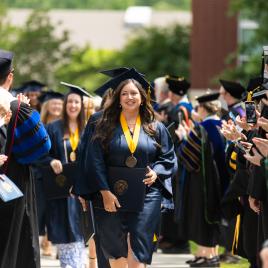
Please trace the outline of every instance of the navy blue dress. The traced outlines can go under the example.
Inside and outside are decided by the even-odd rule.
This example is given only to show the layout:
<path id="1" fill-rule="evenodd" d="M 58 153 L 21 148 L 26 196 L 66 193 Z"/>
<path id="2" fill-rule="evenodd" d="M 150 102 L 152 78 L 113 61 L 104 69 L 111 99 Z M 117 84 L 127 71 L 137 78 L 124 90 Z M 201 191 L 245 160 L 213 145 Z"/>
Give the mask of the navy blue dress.
<path id="1" fill-rule="evenodd" d="M 109 213 L 102 209 L 95 209 L 95 218 L 98 235 L 100 236 L 100 243 L 108 259 L 113 258 L 127 257 L 127 234 L 130 233 L 130 241 L 133 252 L 135 256 L 140 262 L 150 264 L 154 247 L 153 237 L 160 219 L 160 208 L 165 179 L 170 178 L 176 161 L 173 145 L 172 141 L 166 128 L 162 123 L 155 123 L 156 129 L 156 137 L 149 137 L 141 127 L 137 149 L 134 153 L 134 155 L 138 161 L 136 168 L 150 166 L 158 175 L 157 181 L 150 187 L 146 187 L 146 193 L 144 207 L 141 212 L 123 212 Z M 98 140 L 90 140 L 95 125 L 93 123 L 91 131 L 87 128 L 85 133 L 89 135 L 82 140 L 86 152 L 84 151 L 81 165 L 83 174 L 75 183 L 75 193 L 93 197 L 101 190 L 109 190 L 107 178 L 107 168 L 110 166 L 125 167 L 125 160 L 130 154 L 128 146 L 120 124 L 118 123 L 111 140 L 108 152 L 105 152 Z"/>

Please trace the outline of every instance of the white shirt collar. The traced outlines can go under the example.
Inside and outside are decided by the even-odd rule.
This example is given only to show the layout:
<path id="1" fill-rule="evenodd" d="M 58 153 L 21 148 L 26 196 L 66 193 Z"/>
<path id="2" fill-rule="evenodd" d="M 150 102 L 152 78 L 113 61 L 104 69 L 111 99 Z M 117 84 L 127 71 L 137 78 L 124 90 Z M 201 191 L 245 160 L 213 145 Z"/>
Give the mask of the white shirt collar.
<path id="1" fill-rule="evenodd" d="M 203 118 L 203 122 L 209 120 L 220 120 L 220 118 L 216 115 L 209 115 L 211 116 L 207 116 L 204 120 Z"/>
<path id="2" fill-rule="evenodd" d="M 177 103 L 181 103 L 184 102 L 189 103 L 189 100 L 187 95 L 184 95 L 180 101 Z"/>

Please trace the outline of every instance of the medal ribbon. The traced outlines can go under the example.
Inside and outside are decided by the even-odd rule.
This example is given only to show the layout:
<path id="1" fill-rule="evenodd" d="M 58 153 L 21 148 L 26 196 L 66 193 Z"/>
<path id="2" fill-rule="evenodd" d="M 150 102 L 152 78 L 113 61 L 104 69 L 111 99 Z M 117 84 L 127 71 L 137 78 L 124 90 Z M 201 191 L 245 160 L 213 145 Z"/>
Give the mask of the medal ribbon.
<path id="1" fill-rule="evenodd" d="M 132 137 L 129 130 L 126 119 L 125 118 L 123 114 L 124 113 L 121 113 L 120 118 L 121 127 L 122 127 L 124 135 L 130 151 L 132 155 L 133 155 L 135 151 L 138 144 L 138 141 L 140 132 L 141 122 L 140 115 L 138 115 L 136 122 L 136 126 L 135 124 L 133 139 Z"/>
<path id="2" fill-rule="evenodd" d="M 79 131 L 77 127 L 75 131 L 73 134 L 70 130 L 70 144 L 73 152 L 75 151 L 78 145 L 79 141 Z"/>

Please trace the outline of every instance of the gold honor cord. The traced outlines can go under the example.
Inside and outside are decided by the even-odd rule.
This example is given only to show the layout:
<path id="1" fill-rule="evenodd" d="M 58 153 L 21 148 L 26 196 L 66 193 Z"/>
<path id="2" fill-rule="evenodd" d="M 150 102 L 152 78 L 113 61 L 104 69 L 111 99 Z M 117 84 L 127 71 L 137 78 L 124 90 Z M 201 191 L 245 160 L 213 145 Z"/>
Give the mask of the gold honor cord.
<path id="1" fill-rule="evenodd" d="M 79 141 L 79 131 L 77 127 L 75 131 L 73 134 L 70 130 L 70 143 L 72 150 L 72 152 L 70 154 L 70 159 L 72 162 L 76 161 L 76 155 L 75 151 L 78 145 Z"/>
<path id="2" fill-rule="evenodd" d="M 123 130 L 124 135 L 130 151 L 131 152 L 131 156 L 129 156 L 126 160 L 126 165 L 129 167 L 135 167 L 137 163 L 137 160 L 133 155 L 136 149 L 138 144 L 139 134 L 140 134 L 141 122 L 140 115 L 138 115 L 135 125 L 133 139 L 132 137 L 129 130 L 126 119 L 125 118 L 122 112 L 121 112 L 120 116 L 120 120 L 121 126 Z"/>

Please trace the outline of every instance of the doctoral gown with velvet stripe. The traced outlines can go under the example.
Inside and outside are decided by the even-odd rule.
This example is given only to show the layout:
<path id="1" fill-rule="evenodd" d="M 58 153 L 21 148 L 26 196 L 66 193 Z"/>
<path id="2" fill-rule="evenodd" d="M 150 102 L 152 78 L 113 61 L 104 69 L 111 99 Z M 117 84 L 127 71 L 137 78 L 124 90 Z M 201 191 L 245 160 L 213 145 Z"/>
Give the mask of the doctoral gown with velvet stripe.
<path id="1" fill-rule="evenodd" d="M 224 179 L 223 174 L 219 174 L 220 166 L 224 160 L 224 144 L 218 129 L 220 125 L 220 120 L 209 119 L 200 124 L 196 124 L 195 128 L 190 134 L 187 140 L 182 143 L 177 152 L 180 165 L 179 170 L 178 183 L 181 187 L 176 189 L 175 208 L 175 217 L 179 224 L 179 232 L 181 237 L 188 240 L 192 240 L 198 244 L 203 246 L 212 247 L 217 245 L 219 232 L 218 227 L 220 220 L 220 201 L 222 193 L 221 187 L 223 183 L 221 179 Z M 197 224 L 192 224 L 194 222 Z"/>
<path id="2" fill-rule="evenodd" d="M 29 151 L 25 152 L 13 150 L 10 157 L 6 174 L 19 188 L 24 193 L 23 197 L 5 203 L 0 200 L 0 268 L 19 268 L 23 267 L 32 268 L 36 268 L 40 267 L 40 256 L 38 236 L 37 216 L 35 200 L 35 192 L 32 173 L 28 164 L 23 164 L 17 160 L 24 158 L 28 159 L 27 163 L 34 161 L 46 151 L 45 148 L 38 156 L 33 153 L 29 159 Z M 18 109 L 18 100 L 11 101 L 12 116 L 7 128 L 2 127 L 0 133 L 1 152 L 7 155 L 10 147 L 13 127 Z M 30 138 L 40 145 L 44 138 L 40 136 L 35 136 L 35 128 L 30 129 L 28 125 L 29 132 L 18 141 L 15 134 L 15 145 L 23 142 L 28 145 L 27 149 L 33 152 L 36 147 L 27 141 L 25 142 L 26 138 Z M 22 102 L 18 114 L 17 126 L 23 126 L 27 125 L 27 120 L 35 111 Z M 40 121 L 39 126 L 44 130 L 42 134 L 47 135 Z M 21 158 L 17 157 L 19 152 Z M 2 166 L 1 174 L 4 171 Z M 45 140 L 50 143 L 48 139 Z"/>

